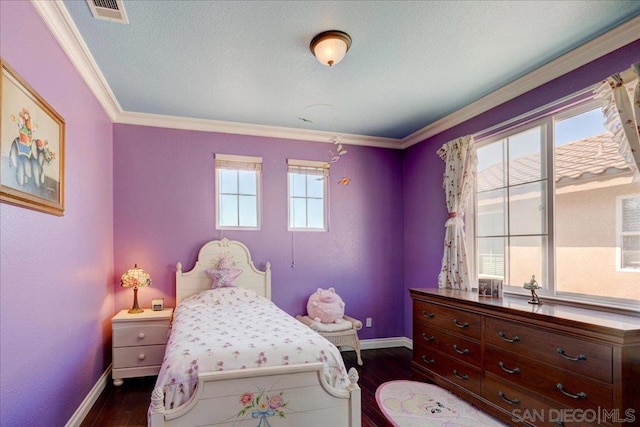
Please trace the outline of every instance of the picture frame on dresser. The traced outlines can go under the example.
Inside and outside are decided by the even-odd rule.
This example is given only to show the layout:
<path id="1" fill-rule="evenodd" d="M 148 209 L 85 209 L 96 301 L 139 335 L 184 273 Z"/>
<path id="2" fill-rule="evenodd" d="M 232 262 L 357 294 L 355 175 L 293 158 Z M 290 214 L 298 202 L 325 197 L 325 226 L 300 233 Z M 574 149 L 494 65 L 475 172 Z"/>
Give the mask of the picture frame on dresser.
<path id="1" fill-rule="evenodd" d="M 503 294 L 502 280 L 494 278 L 478 278 L 478 287 L 477 292 L 480 297 L 493 298 L 502 298 Z"/>
<path id="2" fill-rule="evenodd" d="M 0 57 L 1 78 L 0 83 L 0 172 L 0 201 L 17 206 L 63 217 L 65 208 L 64 200 L 65 186 L 64 178 L 65 154 L 65 122 L 61 115 L 50 105 L 12 68 Z"/>

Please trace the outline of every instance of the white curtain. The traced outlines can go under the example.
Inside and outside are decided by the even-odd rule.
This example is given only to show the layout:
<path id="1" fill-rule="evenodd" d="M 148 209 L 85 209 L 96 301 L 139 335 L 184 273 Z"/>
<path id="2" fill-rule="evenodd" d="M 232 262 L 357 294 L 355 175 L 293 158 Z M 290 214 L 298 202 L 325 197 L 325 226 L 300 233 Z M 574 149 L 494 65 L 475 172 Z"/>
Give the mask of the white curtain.
<path id="1" fill-rule="evenodd" d="M 446 204 L 449 216 L 445 224 L 444 252 L 442 260 L 442 267 L 439 276 L 439 288 L 469 289 L 471 284 L 471 267 L 466 244 L 464 225 L 464 215 L 471 191 L 474 187 L 477 170 L 477 155 L 472 136 L 465 136 L 444 144 L 437 152 L 441 159 L 445 161 L 445 170 L 443 180 L 443 186 L 445 190 Z"/>
<path id="2" fill-rule="evenodd" d="M 629 69 L 613 75 L 604 81 L 600 87 L 595 90 L 596 97 L 603 99 L 603 112 L 606 118 L 605 127 L 613 133 L 613 139 L 618 145 L 618 151 L 633 172 L 633 182 L 640 184 L 640 90 L 639 80 L 640 72 L 640 63 L 636 63 Z"/>

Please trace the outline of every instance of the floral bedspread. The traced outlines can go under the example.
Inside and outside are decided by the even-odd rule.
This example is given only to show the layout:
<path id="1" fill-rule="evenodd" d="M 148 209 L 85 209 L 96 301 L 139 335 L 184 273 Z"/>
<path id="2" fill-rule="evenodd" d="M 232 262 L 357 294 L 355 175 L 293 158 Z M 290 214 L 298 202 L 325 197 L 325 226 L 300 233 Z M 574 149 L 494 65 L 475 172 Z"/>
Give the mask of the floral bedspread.
<path id="1" fill-rule="evenodd" d="M 198 372 L 206 372 L 316 362 L 323 362 L 325 366 L 324 373 L 330 385 L 344 389 L 349 383 L 347 372 L 338 349 L 315 332 L 286 313 L 269 300 L 248 289 L 240 288 L 219 288 L 201 292 L 182 301 L 176 309 L 162 367 L 155 385 L 164 389 L 166 409 L 171 409 L 184 403 L 193 393 L 197 384 Z"/>

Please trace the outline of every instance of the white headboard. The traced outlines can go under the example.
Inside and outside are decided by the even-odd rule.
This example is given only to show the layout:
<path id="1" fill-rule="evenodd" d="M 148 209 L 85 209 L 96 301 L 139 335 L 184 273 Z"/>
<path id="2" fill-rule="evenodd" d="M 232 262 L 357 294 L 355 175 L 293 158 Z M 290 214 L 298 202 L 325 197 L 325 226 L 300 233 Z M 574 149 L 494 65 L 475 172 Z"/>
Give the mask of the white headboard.
<path id="1" fill-rule="evenodd" d="M 213 268 L 222 256 L 232 257 L 236 267 L 244 271 L 236 280 L 238 286 L 250 289 L 271 300 L 271 273 L 269 261 L 265 265 L 265 271 L 258 270 L 253 264 L 249 250 L 245 245 L 237 241 L 231 241 L 224 238 L 220 240 L 209 241 L 200 249 L 196 263 L 193 269 L 187 272 L 182 272 L 182 264 L 178 261 L 176 275 L 176 306 L 182 300 L 203 290 L 212 289 L 212 279 L 206 274 L 206 270 Z"/>

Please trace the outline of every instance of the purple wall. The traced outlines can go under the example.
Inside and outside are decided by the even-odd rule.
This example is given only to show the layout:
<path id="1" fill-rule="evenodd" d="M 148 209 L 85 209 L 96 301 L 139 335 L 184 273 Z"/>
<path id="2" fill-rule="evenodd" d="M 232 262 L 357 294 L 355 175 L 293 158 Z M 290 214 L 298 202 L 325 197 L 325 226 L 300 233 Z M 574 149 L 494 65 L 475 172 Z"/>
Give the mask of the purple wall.
<path id="1" fill-rule="evenodd" d="M 110 363 L 110 321 L 113 311 L 113 279 L 112 124 L 31 4 L 24 1 L 0 1 L 0 55 L 66 120 L 66 210 L 63 218 L 0 203 L 0 423 L 3 427 L 44 425 L 65 425 Z"/>
<path id="2" fill-rule="evenodd" d="M 110 318 L 115 311 L 131 306 L 131 291 L 118 287 L 119 276 L 134 263 L 140 263 L 153 276 L 154 286 L 140 290 L 140 305 L 148 307 L 152 297 L 165 297 L 168 306 L 174 303 L 174 264 L 180 260 L 187 270 L 193 266 L 199 247 L 208 240 L 225 237 L 246 243 L 260 269 L 267 260 L 273 265 L 273 300 L 291 314 L 303 313 L 308 295 L 318 287 L 335 286 L 346 302 L 348 313 L 359 318 L 373 317 L 373 327 L 362 331 L 361 338 L 411 337 L 411 307 L 407 288 L 435 286 L 440 265 L 446 213 L 441 185 L 443 166 L 435 151 L 448 140 L 483 129 L 587 86 L 639 60 L 640 41 L 401 152 L 394 150 L 349 146 L 349 154 L 332 167 L 330 191 L 330 232 L 295 233 L 296 268 L 291 268 L 292 233 L 287 231 L 286 158 L 322 160 L 329 145 L 288 140 L 112 124 L 29 2 L 23 1 L 0 1 L 0 55 L 66 119 L 66 213 L 61 218 L 0 203 L 0 426 L 40 425 L 45 416 L 49 425 L 65 425 L 110 363 Z M 221 232 L 215 229 L 213 152 L 263 156 L 263 222 L 261 231 Z M 344 174 L 353 179 L 349 187 L 336 184 Z"/>
<path id="3" fill-rule="evenodd" d="M 603 57 L 478 116 L 460 124 L 411 147 L 404 151 L 404 266 L 404 336 L 412 338 L 412 310 L 408 289 L 420 287 L 437 287 L 437 280 L 440 269 L 443 249 L 444 229 L 447 214 L 442 186 L 442 175 L 444 171 L 444 165 L 435 152 L 445 143 L 458 137 L 478 132 L 571 94 L 597 83 L 612 74 L 623 70 L 640 60 L 640 39 Z"/>
<path id="4" fill-rule="evenodd" d="M 151 298 L 164 297 L 166 306 L 174 306 L 175 266 L 179 260 L 187 271 L 194 266 L 199 248 L 207 241 L 224 237 L 246 243 L 259 269 L 267 261 L 271 262 L 273 300 L 291 315 L 306 312 L 307 297 L 319 287 L 334 287 L 345 301 L 348 314 L 363 319 L 373 317 L 373 327 L 361 330 L 361 338 L 402 336 L 403 332 L 403 297 L 401 293 L 403 278 L 402 152 L 397 150 L 352 146 L 347 147 L 348 154 L 332 166 L 329 193 L 329 232 L 295 232 L 296 267 L 291 269 L 292 233 L 287 230 L 287 158 L 317 160 L 325 160 L 330 144 L 126 125 L 114 125 L 114 265 L 117 276 L 135 263 L 142 265 L 152 276 L 153 286 L 139 290 L 140 305 L 149 307 Z M 251 155 L 263 157 L 263 215 L 261 231 L 220 231 L 215 229 L 215 208 L 214 153 Z M 131 289 L 121 289 L 114 279 L 115 309 L 130 308 L 133 298 Z M 351 185 L 344 186 L 337 183 L 344 174 L 352 178 Z"/>

